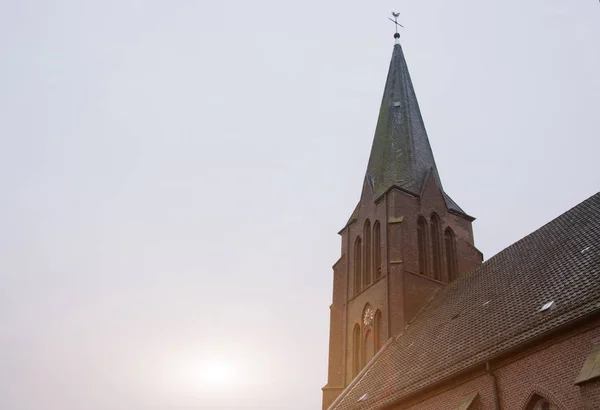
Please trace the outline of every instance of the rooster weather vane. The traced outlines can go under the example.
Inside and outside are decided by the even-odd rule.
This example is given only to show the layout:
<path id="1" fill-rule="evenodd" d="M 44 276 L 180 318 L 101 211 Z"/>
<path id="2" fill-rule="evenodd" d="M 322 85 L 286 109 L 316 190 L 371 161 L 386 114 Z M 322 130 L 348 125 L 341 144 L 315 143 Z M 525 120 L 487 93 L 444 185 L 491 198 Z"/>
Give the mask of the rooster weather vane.
<path id="1" fill-rule="evenodd" d="M 399 26 L 403 28 L 405 27 L 399 23 L 398 22 L 398 18 L 400 15 L 400 13 L 398 13 L 392 12 L 392 16 L 395 18 L 389 18 L 390 22 L 391 20 L 395 25 L 396 31 L 394 35 L 394 38 L 398 40 L 400 37 L 400 35 L 398 31 L 398 26 Z"/>

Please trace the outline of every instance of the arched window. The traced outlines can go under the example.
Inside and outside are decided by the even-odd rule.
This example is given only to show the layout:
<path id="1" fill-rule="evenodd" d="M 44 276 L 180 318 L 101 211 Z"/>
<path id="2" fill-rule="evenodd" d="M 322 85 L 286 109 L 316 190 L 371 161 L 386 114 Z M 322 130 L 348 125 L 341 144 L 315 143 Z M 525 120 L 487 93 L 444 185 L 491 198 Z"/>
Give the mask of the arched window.
<path id="1" fill-rule="evenodd" d="M 355 242 L 354 251 L 354 294 L 356 295 L 362 291 L 362 278 L 361 274 L 362 268 L 362 241 L 360 237 L 358 237 Z"/>
<path id="2" fill-rule="evenodd" d="M 363 235 L 365 240 L 363 254 L 364 254 L 363 277 L 363 283 L 365 287 L 369 286 L 372 281 L 371 266 L 371 248 L 371 225 L 369 220 L 366 220 L 364 227 L 364 233 Z"/>
<path id="3" fill-rule="evenodd" d="M 422 275 L 428 275 L 428 268 L 429 254 L 428 256 L 427 223 L 423 217 L 419 217 L 417 222 L 418 244 L 419 268 L 419 273 Z"/>
<path id="4" fill-rule="evenodd" d="M 366 329 L 364 338 L 363 351 L 362 360 L 363 360 L 361 368 L 365 366 L 372 358 L 374 354 L 373 334 L 370 329 Z"/>
<path id="5" fill-rule="evenodd" d="M 547 400 L 543 399 L 542 399 L 538 401 L 534 407 L 534 410 L 551 410 L 551 406 L 549 402 Z"/>
<path id="6" fill-rule="evenodd" d="M 446 266 L 448 277 L 448 281 L 451 282 L 458 278 L 457 256 L 456 251 L 456 239 L 454 233 L 451 228 L 446 228 L 444 236 L 445 240 L 446 262 Z"/>
<path id="7" fill-rule="evenodd" d="M 441 243 L 440 245 L 441 237 L 441 224 L 439 218 L 436 214 L 432 214 L 431 221 L 431 235 L 432 247 L 433 265 L 432 274 L 433 278 L 437 280 L 441 280 L 442 276 L 442 272 Z"/>
<path id="8" fill-rule="evenodd" d="M 355 324 L 353 332 L 352 359 L 352 376 L 353 378 L 357 376 L 361 369 L 360 359 L 361 353 L 360 355 L 361 349 L 360 343 L 361 341 L 361 332 L 359 324 Z"/>
<path id="9" fill-rule="evenodd" d="M 557 407 L 551 404 L 548 400 L 541 396 L 537 394 L 535 394 L 531 399 L 525 409 L 528 410 L 557 410 Z"/>
<path id="10" fill-rule="evenodd" d="M 375 280 L 378 280 L 381 276 L 382 272 L 381 259 L 381 229 L 379 221 L 376 221 L 373 228 L 373 260 Z"/>
<path id="11" fill-rule="evenodd" d="M 374 353 L 378 352 L 382 346 L 382 340 L 384 340 L 382 333 L 383 329 L 382 328 L 382 316 L 381 311 L 377 310 L 374 317 L 374 323 L 373 327 L 374 337 Z"/>

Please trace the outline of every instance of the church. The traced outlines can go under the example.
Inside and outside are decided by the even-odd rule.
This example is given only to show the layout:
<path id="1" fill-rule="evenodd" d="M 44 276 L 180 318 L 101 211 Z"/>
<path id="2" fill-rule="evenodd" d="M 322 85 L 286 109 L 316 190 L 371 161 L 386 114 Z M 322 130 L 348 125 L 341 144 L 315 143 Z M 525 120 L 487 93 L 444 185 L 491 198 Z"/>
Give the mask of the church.
<path id="1" fill-rule="evenodd" d="M 359 202 L 341 232 L 341 256 L 333 267 L 333 293 L 330 316 L 328 381 L 323 389 L 323 410 L 383 409 L 408 410 L 600 410 L 600 192 L 483 262 L 483 256 L 475 245 L 472 224 L 474 218 L 443 189 L 401 45 L 397 34 Z"/>

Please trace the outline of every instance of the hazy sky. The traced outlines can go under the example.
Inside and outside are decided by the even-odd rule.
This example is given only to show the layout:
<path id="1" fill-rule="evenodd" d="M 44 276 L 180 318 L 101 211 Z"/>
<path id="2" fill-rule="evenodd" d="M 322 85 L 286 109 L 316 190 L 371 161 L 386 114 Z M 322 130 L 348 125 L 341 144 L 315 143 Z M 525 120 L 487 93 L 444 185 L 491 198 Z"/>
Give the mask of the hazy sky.
<path id="1" fill-rule="evenodd" d="M 182 0 L 25 1 L 0 0 L 0 272 L 0 409 L 9 410 L 319 409 L 326 377 L 332 265 L 340 256 L 339 231 L 358 201 L 393 45 L 393 25 L 387 19 L 391 10 L 402 11 L 402 43 L 445 189 L 469 213 L 478 218 L 474 225 L 476 246 L 488 257 L 600 190 L 600 5 L 597 0 L 523 0 L 304 1 L 295 3 L 269 0 L 214 2 Z"/>

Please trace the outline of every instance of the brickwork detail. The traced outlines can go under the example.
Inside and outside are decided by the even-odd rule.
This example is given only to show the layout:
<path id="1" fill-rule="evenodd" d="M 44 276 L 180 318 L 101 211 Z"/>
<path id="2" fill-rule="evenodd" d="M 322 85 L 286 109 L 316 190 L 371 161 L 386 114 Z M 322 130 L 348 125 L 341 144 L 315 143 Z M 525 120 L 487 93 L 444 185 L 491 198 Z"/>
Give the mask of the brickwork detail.
<path id="1" fill-rule="evenodd" d="M 456 264 L 461 275 L 481 264 L 481 254 L 474 248 L 471 222 L 468 218 L 452 213 L 448 209 L 441 190 L 432 175 L 428 181 L 421 197 L 416 197 L 394 189 L 377 202 L 373 201 L 368 185 L 364 185 L 362 199 L 358 207 L 356 220 L 342 231 L 342 256 L 334 268 L 333 303 L 331 308 L 329 370 L 328 384 L 324 388 L 323 409 L 327 408 L 336 397 L 336 387 L 346 386 L 352 381 L 356 369 L 352 358 L 357 357 L 353 349 L 355 324 L 359 324 L 361 337 L 365 344 L 373 342 L 365 337 L 368 329 L 362 324 L 364 309 L 367 304 L 375 311 L 380 312 L 382 329 L 380 336 L 382 345 L 392 335 L 401 332 L 404 327 L 422 308 L 436 290 L 444 286 L 449 280 L 445 267 L 447 263 L 438 263 L 440 278 L 434 279 L 433 274 L 423 275 L 419 273 L 418 236 L 417 221 L 419 217 L 430 219 L 432 214 L 438 216 L 440 237 L 446 228 L 450 228 L 455 235 L 456 249 Z M 365 226 L 381 225 L 380 242 L 372 245 L 370 259 L 355 256 L 357 238 L 366 238 Z M 364 275 L 364 260 L 375 261 L 373 247 L 379 245 L 377 257 L 383 261 L 378 276 L 372 275 L 373 280 L 369 282 L 354 275 Z M 366 355 L 361 347 L 360 369 L 373 357 L 368 346 Z M 442 262 L 446 257 L 443 246 L 438 249 Z"/>
<path id="2" fill-rule="evenodd" d="M 583 406 L 584 410 L 596 410 L 600 409 L 600 379 L 597 379 L 584 384 L 580 387 L 581 391 L 581 394 L 584 407 Z"/>
<path id="3" fill-rule="evenodd" d="M 533 397 L 543 397 L 552 404 L 551 410 L 600 410 L 600 378 L 578 386 L 574 384 L 575 380 L 594 343 L 600 336 L 600 318 L 587 325 L 589 330 L 581 331 L 577 329 L 567 334 L 558 335 L 542 344 L 504 359 L 493 371 L 497 380 L 501 410 L 528 410 Z M 439 386 L 434 390 L 414 397 L 409 401 L 397 404 L 392 410 L 444 410 L 457 408 L 464 396 L 472 392 L 478 392 L 478 403 L 476 409 L 485 410 L 495 410 L 493 382 L 491 376 L 483 370 L 472 373 Z"/>

